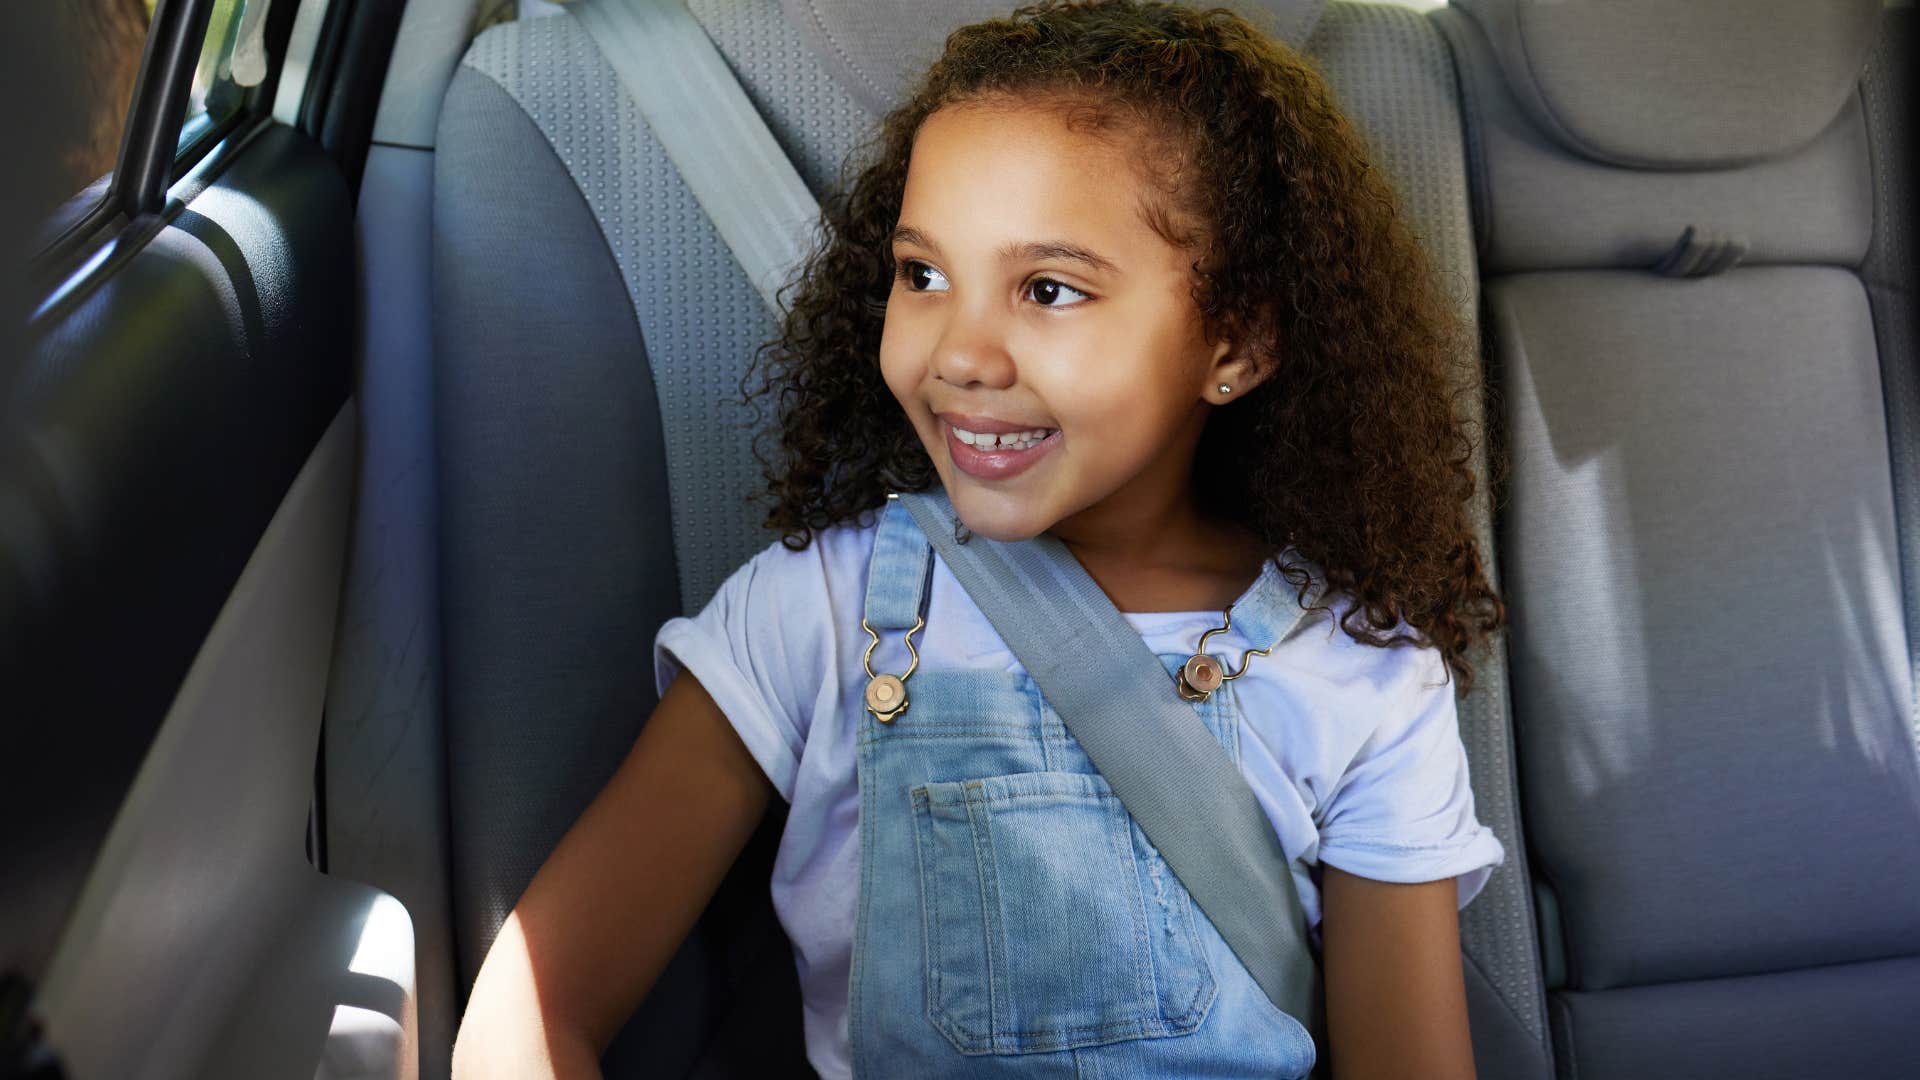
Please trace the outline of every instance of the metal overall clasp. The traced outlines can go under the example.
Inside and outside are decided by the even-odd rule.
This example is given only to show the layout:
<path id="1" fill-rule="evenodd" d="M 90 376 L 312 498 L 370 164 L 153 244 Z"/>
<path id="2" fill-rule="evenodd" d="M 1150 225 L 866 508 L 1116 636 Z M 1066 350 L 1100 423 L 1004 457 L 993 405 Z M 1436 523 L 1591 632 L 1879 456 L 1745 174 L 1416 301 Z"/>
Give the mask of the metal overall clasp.
<path id="1" fill-rule="evenodd" d="M 1228 631 L 1231 627 L 1231 605 L 1223 611 L 1223 625 L 1203 633 L 1194 654 L 1186 660 L 1175 677 L 1176 688 L 1181 698 L 1190 702 L 1204 702 L 1225 682 L 1239 677 L 1245 673 L 1252 657 L 1268 655 L 1274 646 L 1247 650 L 1243 653 L 1238 670 L 1226 672 L 1217 660 L 1205 652 L 1206 641 L 1212 636 Z"/>
<path id="2" fill-rule="evenodd" d="M 912 636 L 924 628 L 924 617 L 917 618 L 915 625 L 906 633 L 906 644 L 912 660 L 908 668 L 902 675 L 876 674 L 871 667 L 871 657 L 880 640 L 878 634 L 863 617 L 861 624 L 872 640 L 863 655 L 863 665 L 870 679 L 864 694 L 865 707 L 882 723 L 891 723 L 908 708 L 909 700 L 905 682 L 917 668 L 919 659 Z"/>

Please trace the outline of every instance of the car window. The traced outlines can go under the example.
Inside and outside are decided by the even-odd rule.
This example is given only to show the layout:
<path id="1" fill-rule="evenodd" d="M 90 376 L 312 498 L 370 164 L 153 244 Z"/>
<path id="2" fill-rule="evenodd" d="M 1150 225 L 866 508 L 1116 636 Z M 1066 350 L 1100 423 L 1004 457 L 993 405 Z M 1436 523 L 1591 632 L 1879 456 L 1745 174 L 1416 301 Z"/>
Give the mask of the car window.
<path id="1" fill-rule="evenodd" d="M 248 91 L 265 80 L 266 68 L 260 21 L 268 5 L 264 0 L 215 0 L 195 73 L 187 110 L 179 137 L 179 146 L 183 152 L 198 139 L 239 112 L 245 103 Z"/>

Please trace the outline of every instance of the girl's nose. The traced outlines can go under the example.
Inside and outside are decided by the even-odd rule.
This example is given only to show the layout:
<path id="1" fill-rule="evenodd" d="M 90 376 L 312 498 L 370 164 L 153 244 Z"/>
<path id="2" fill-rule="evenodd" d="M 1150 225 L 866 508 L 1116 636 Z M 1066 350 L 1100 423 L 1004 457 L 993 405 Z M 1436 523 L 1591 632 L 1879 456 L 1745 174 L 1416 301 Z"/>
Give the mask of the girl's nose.
<path id="1" fill-rule="evenodd" d="M 992 389 L 1003 389 L 1013 384 L 1016 376 L 1015 364 L 1002 338 L 990 320 L 956 316 L 948 325 L 936 345 L 931 361 L 933 376 L 954 386 L 976 385 Z"/>

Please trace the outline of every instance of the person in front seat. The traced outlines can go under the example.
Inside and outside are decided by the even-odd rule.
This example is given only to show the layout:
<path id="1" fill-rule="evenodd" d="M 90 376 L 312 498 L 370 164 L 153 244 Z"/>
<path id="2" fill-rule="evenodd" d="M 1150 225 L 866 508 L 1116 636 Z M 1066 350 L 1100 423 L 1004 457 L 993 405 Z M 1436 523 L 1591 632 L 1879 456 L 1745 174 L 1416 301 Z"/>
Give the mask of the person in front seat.
<path id="1" fill-rule="evenodd" d="M 797 955 L 809 1060 L 822 1077 L 1306 1075 L 1318 1056 L 1305 1026 L 1271 1004 L 1112 794 L 1023 667 L 888 493 L 941 489 L 971 533 L 1010 542 L 1048 533 L 1063 542 L 1157 655 L 1201 654 L 1207 632 L 1230 664 L 1169 681 L 1252 786 L 1288 858 L 1325 968 L 1328 1055 L 1336 1075 L 1472 1076 L 1456 914 L 1505 855 L 1475 814 L 1454 703 L 1474 675 L 1466 654 L 1505 621 L 1468 520 L 1471 440 L 1447 388 L 1462 331 L 1362 143 L 1306 60 L 1229 12 L 1116 0 L 1042 4 L 957 31 L 907 101 L 885 118 L 874 159 L 824 211 L 823 235 L 761 370 L 779 421 L 769 456 L 770 524 L 785 536 L 737 571 L 699 615 L 668 622 L 655 643 L 661 702 L 620 770 L 550 856 L 501 930 L 479 974 L 455 1050 L 456 1076 L 596 1076 L 598 1056 L 671 957 L 776 793 L 791 805 L 771 888 Z M 885 609 L 919 613 L 917 636 L 869 634 L 862 616 Z"/>

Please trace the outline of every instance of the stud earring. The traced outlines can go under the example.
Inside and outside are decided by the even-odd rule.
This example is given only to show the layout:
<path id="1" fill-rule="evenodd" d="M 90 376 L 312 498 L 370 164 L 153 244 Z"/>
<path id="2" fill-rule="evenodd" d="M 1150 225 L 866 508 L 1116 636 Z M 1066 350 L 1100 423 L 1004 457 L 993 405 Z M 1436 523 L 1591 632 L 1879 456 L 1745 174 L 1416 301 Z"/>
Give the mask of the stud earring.
<path id="1" fill-rule="evenodd" d="M 1230 394 L 1232 391 L 1232 387 L 1226 384 L 1220 384 L 1218 387 L 1218 391 L 1222 394 Z"/>

